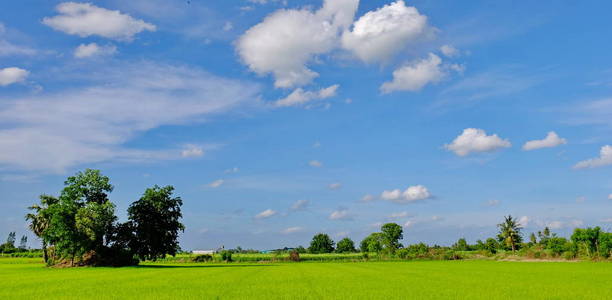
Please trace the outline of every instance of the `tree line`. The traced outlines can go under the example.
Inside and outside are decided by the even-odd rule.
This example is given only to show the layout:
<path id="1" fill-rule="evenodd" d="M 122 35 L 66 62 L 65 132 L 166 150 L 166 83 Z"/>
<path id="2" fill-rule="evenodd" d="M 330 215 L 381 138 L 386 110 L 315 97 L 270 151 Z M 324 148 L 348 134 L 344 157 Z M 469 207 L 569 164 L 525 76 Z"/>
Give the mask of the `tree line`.
<path id="1" fill-rule="evenodd" d="M 115 204 L 108 199 L 114 188 L 109 179 L 98 170 L 87 169 L 72 176 L 68 177 L 58 197 L 44 194 L 39 196 L 39 203 L 29 207 L 30 212 L 25 217 L 32 232 L 41 239 L 44 260 L 49 265 L 111 265 L 115 266 L 137 264 L 139 260 L 153 260 L 164 257 L 168 254 L 174 255 L 179 251 L 178 236 L 179 232 L 184 230 L 184 225 L 180 222 L 182 201 L 180 197 L 173 197 L 174 188 L 170 186 L 161 187 L 156 185 L 146 189 L 141 197 L 130 205 L 127 212 L 128 221 L 121 223 L 115 215 Z"/>
<path id="2" fill-rule="evenodd" d="M 430 246 L 424 243 L 420 243 L 404 246 L 400 242 L 403 237 L 403 228 L 395 223 L 389 223 L 382 225 L 381 230 L 370 234 L 361 241 L 358 249 L 350 238 L 346 237 L 335 243 L 328 234 L 322 233 L 314 235 L 308 248 L 299 247 L 295 250 L 301 253 L 372 253 L 389 257 L 408 258 L 427 258 L 454 259 L 461 258 L 463 252 L 474 251 L 485 256 L 491 256 L 501 252 L 534 258 L 551 258 L 560 257 L 568 259 L 580 258 L 595 259 L 599 258 L 608 259 L 612 254 L 612 233 L 603 231 L 600 227 L 576 228 L 569 239 L 559 236 L 547 227 L 536 233 L 530 233 L 528 241 L 524 241 L 523 228 L 515 217 L 514 219 L 511 215 L 504 217 L 503 221 L 497 225 L 498 231 L 497 236 L 488 238 L 484 241 L 478 239 L 475 244 L 469 244 L 465 238 L 461 238 L 450 247 L 445 247 L 437 245 Z"/>

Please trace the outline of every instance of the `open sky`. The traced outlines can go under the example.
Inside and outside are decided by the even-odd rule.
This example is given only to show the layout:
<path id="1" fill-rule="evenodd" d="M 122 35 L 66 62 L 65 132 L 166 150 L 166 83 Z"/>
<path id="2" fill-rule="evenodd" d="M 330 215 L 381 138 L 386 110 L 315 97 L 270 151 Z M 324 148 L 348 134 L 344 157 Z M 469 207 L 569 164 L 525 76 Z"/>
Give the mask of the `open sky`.
<path id="1" fill-rule="evenodd" d="M 348 235 L 357 242 L 387 221 L 404 225 L 404 241 L 449 244 L 461 236 L 471 242 L 495 235 L 497 225 L 507 213 L 519 218 L 527 233 L 547 227 L 564 236 L 577 226 L 600 226 L 609 230 L 612 222 L 612 23 L 612 4 L 604 1 L 488 1 L 230 0 L 117 0 L 82 2 L 26 0 L 0 2 L 0 238 L 10 231 L 26 234 L 25 209 L 42 193 L 58 195 L 66 177 L 86 168 L 100 169 L 116 187 L 111 197 L 122 220 L 127 207 L 152 185 L 174 185 L 183 202 L 185 231 L 180 240 L 185 249 L 203 249 L 221 246 L 263 249 L 305 245 L 316 232 L 327 232 L 336 240 Z"/>

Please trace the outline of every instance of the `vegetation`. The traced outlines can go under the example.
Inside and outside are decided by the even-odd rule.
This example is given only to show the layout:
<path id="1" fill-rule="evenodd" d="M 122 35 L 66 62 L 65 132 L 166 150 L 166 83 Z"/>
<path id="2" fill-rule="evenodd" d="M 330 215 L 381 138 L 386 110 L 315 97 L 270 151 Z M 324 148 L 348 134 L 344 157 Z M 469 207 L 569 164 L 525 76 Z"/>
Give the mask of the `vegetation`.
<path id="1" fill-rule="evenodd" d="M 167 299 L 172 298 L 227 299 L 399 299 L 612 299 L 612 291 L 609 287 L 609 279 L 612 275 L 612 269 L 609 264 L 597 263 L 574 263 L 502 262 L 478 260 L 457 262 L 453 261 L 414 261 L 370 262 L 366 265 L 355 263 L 240 263 L 211 265 L 198 263 L 144 262 L 138 267 L 110 268 L 73 268 L 57 270 L 42 267 L 41 259 L 17 259 L 5 258 L 0 260 L 0 299 L 67 299 Z M 325 256 L 341 254 L 318 254 Z"/>
<path id="2" fill-rule="evenodd" d="M 310 244 L 309 251 L 311 253 L 330 253 L 334 251 L 334 244 L 333 240 L 329 237 L 329 235 L 323 233 L 319 233 L 314 236 Z"/>
<path id="3" fill-rule="evenodd" d="M 110 179 L 97 170 L 88 169 L 68 178 L 65 182 L 65 186 L 58 198 L 44 194 L 39 197 L 40 203 L 29 207 L 30 212 L 24 217 L 30 222 L 29 226 L 33 233 L 41 239 L 44 260 L 50 265 L 65 264 L 69 262 L 70 266 L 79 265 L 126 265 L 138 263 L 138 259 L 157 259 L 168 254 L 175 255 L 179 248 L 177 240 L 179 231 L 185 229 L 179 221 L 182 215 L 180 209 L 182 202 L 180 198 L 172 198 L 173 187 L 169 186 L 163 188 L 156 186 L 146 190 L 142 198 L 131 205 L 128 211 L 129 219 L 127 223 L 118 223 L 115 214 L 115 205 L 109 200 L 108 195 L 114 188 L 110 183 Z M 23 246 L 27 241 L 24 236 L 21 242 Z M 14 245 L 14 234 L 11 241 Z"/>

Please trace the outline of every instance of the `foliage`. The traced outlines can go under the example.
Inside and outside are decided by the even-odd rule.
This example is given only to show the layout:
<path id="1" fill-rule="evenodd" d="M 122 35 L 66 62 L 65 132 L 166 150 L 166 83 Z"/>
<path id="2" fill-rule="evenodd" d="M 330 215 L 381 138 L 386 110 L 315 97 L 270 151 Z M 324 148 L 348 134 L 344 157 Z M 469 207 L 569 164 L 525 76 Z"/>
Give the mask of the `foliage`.
<path id="1" fill-rule="evenodd" d="M 399 241 L 399 240 L 403 239 L 403 230 L 401 226 L 395 223 L 387 223 L 382 225 L 381 229 L 383 245 L 384 249 L 388 251 L 389 253 L 393 253 L 402 246 Z"/>
<path id="2" fill-rule="evenodd" d="M 113 189 L 109 179 L 98 170 L 87 169 L 67 178 L 59 197 L 44 195 L 39 196 L 39 203 L 29 207 L 30 212 L 25 217 L 33 233 L 41 239 L 43 256 L 48 264 L 63 264 L 68 260 L 72 266 L 77 262 L 81 265 L 110 265 L 114 266 L 138 263 L 134 259 L 135 254 L 142 259 L 150 259 L 176 253 L 178 249 L 178 230 L 183 230 L 183 226 L 179 223 L 181 198 L 171 198 L 173 187 L 160 188 L 156 186 L 145 191 L 145 195 L 138 201 L 132 204 L 128 213 L 130 221 L 118 225 L 115 213 L 115 206 L 109 199 L 108 195 Z"/>
<path id="3" fill-rule="evenodd" d="M 227 262 L 231 262 L 232 260 L 232 252 L 227 250 L 223 250 L 218 254 L 220 254 L 221 260 Z"/>
<path id="4" fill-rule="evenodd" d="M 295 251 L 291 251 L 289 255 L 289 260 L 295 262 L 299 262 L 300 260 L 300 255 L 298 251 L 294 250 Z"/>
<path id="5" fill-rule="evenodd" d="M 309 253 L 330 253 L 334 251 L 334 244 L 333 240 L 329 237 L 329 235 L 322 233 L 317 233 L 312 239 L 309 249 Z"/>
<path id="6" fill-rule="evenodd" d="M 356 252 L 356 250 L 354 244 L 354 243 L 350 238 L 346 237 L 347 238 L 344 238 L 338 242 L 336 248 L 336 252 L 341 253 L 347 253 Z"/>
<path id="7" fill-rule="evenodd" d="M 360 244 L 360 248 L 361 252 L 370 252 L 379 253 L 383 248 L 383 238 L 382 233 L 378 232 L 376 232 L 371 234 L 362 240 Z"/>
<path id="8" fill-rule="evenodd" d="M 160 187 L 156 185 L 152 188 L 147 189 L 142 197 L 137 201 L 131 204 L 128 210 L 128 215 L 130 226 L 134 231 L 134 238 L 129 244 L 130 247 L 139 258 L 143 260 L 153 260 L 164 257 L 166 254 L 175 255 L 179 249 L 178 238 L 179 231 L 184 231 L 184 225 L 179 221 L 182 216 L 181 209 L 182 201 L 180 197 L 171 197 L 174 190 L 173 186 Z"/>
<path id="9" fill-rule="evenodd" d="M 506 217 L 504 217 L 504 222 L 498 224 L 499 232 L 498 237 L 499 241 L 508 247 L 514 252 L 516 249 L 518 244 L 522 243 L 521 229 L 522 229 L 517 219 L 513 218 L 510 214 Z"/>
<path id="10" fill-rule="evenodd" d="M 191 261 L 196 262 L 208 262 L 212 260 L 213 259 L 212 255 L 206 254 L 202 254 L 204 255 L 198 255 L 192 258 Z"/>
<path id="11" fill-rule="evenodd" d="M 470 248 L 465 238 L 461 238 L 452 246 L 453 250 L 460 251 L 466 251 L 470 250 Z"/>

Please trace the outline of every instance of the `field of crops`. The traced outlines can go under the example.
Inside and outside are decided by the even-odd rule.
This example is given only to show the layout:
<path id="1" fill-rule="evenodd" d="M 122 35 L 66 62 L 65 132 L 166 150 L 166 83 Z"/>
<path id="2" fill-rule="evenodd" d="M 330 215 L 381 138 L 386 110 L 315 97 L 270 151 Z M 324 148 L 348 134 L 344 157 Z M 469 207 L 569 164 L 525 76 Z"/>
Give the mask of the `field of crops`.
<path id="1" fill-rule="evenodd" d="M 232 299 L 276 299 L 280 298 L 303 299 L 348 299 L 408 299 L 512 299 L 612 299 L 612 264 L 604 262 L 509 262 L 472 260 L 464 261 L 356 262 L 336 262 L 264 263 L 195 264 L 187 263 L 147 263 L 138 267 L 112 268 L 76 268 L 56 269 L 44 267 L 39 259 L 19 258 L 1 258 L 0 263 L 0 299 L 64 298 L 129 299 L 153 298 L 158 299 L 211 298 Z"/>

